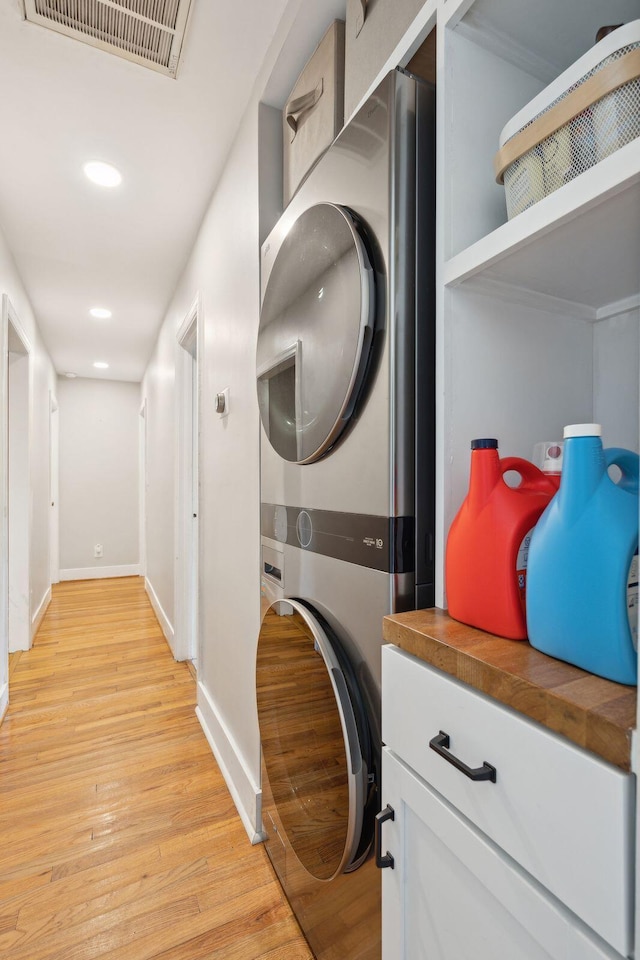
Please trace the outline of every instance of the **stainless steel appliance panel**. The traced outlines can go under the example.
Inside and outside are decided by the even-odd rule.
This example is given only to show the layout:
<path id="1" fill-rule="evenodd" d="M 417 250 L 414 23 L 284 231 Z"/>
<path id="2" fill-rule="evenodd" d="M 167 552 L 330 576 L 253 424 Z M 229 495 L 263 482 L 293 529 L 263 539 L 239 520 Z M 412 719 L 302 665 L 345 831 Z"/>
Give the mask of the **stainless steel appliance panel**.
<path id="1" fill-rule="evenodd" d="M 399 71 L 391 73 L 316 164 L 262 248 L 263 355 L 259 347 L 256 378 L 267 432 L 261 431 L 262 608 L 266 611 L 259 649 L 268 668 L 258 697 L 263 757 L 262 805 L 268 855 L 318 960 L 380 960 L 380 875 L 369 855 L 370 834 L 368 829 L 378 802 L 382 617 L 389 612 L 433 603 L 432 571 L 434 404 L 434 91 Z M 334 324 L 320 319 L 322 311 L 300 302 L 325 285 L 297 259 L 277 278 L 279 252 L 295 246 L 295 224 L 304 224 L 308 212 L 331 205 L 353 219 L 366 256 L 359 260 L 359 282 L 336 294 Z M 308 323 L 318 324 L 309 342 L 313 358 L 325 356 L 312 375 L 321 379 L 324 364 L 335 362 L 348 325 L 352 344 L 369 328 L 374 333 L 361 390 L 349 394 L 350 385 L 361 376 L 364 366 L 352 348 L 340 379 L 348 391 L 338 390 L 333 411 L 316 433 L 315 415 L 323 404 L 307 403 L 302 374 Z M 296 729 L 291 752 L 277 744 L 281 721 L 289 718 Z M 271 406 L 283 402 L 284 430 L 272 429 Z M 312 738 L 334 747 L 326 769 Z M 303 651 L 292 687 L 289 652 Z M 272 273 L 277 279 L 275 311 L 268 299 Z M 362 720 L 351 723 L 345 690 Z M 373 316 L 362 308 L 367 296 L 374 301 Z M 282 329 L 269 343 L 271 321 Z M 295 291 L 305 270 L 316 284 L 305 282 Z M 337 660 L 322 653 L 325 647 L 338 651 Z M 330 395 L 336 384 L 325 366 Z"/>
<path id="2" fill-rule="evenodd" d="M 298 547 L 278 543 L 262 537 L 263 546 L 281 548 L 285 573 L 282 588 L 284 597 L 298 597 L 312 603 L 326 619 L 335 631 L 343 638 L 354 668 L 361 679 L 374 708 L 374 717 L 379 714 L 379 694 L 381 682 L 381 669 L 382 621 L 384 616 L 391 611 L 394 594 L 410 586 L 411 574 L 395 575 L 302 550 Z"/>
<path id="3" fill-rule="evenodd" d="M 278 551 L 286 573 L 283 586 L 289 599 L 277 600 L 266 610 L 258 643 L 257 693 L 262 749 L 263 825 L 267 852 L 315 956 L 321 960 L 380 960 L 380 876 L 371 857 L 374 815 L 377 810 L 380 761 L 379 686 L 380 627 L 391 576 L 263 538 L 263 555 L 269 560 Z"/>
<path id="4" fill-rule="evenodd" d="M 392 516 L 412 512 L 414 486 L 412 405 L 415 275 L 415 198 L 411 184 L 415 179 L 415 82 L 397 71 L 389 75 L 369 101 L 319 161 L 264 244 L 262 252 L 262 288 L 264 294 L 276 256 L 294 222 L 309 207 L 322 201 L 342 205 L 355 212 L 366 230 L 374 260 L 377 306 L 377 325 L 374 340 L 374 366 L 369 387 L 343 439 L 311 469 L 282 461 L 262 433 L 262 500 L 277 503 L 298 503 L 323 508 Z"/>

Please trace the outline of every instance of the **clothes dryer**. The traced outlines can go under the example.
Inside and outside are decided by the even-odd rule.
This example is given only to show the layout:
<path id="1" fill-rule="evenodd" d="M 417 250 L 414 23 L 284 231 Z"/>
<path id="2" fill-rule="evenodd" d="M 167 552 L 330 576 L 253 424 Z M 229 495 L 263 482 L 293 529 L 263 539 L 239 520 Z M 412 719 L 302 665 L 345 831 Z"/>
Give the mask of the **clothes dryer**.
<path id="1" fill-rule="evenodd" d="M 262 247 L 262 306 L 257 348 L 257 386 L 261 417 L 261 507 L 263 619 L 257 651 L 257 697 L 262 753 L 262 810 L 267 852 L 317 960 L 375 960 L 380 957 L 380 879 L 373 854 L 375 816 L 379 807 L 380 737 L 380 652 L 384 614 L 433 604 L 434 458 L 434 356 L 435 90 L 400 69 L 389 74 L 311 171 Z"/>

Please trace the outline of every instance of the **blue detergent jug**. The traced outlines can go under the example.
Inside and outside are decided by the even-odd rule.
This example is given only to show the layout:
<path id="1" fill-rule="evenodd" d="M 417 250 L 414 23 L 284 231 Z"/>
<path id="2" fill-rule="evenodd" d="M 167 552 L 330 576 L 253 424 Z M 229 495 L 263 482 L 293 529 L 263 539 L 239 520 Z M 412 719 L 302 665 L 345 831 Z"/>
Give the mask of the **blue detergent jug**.
<path id="1" fill-rule="evenodd" d="M 560 489 L 541 517 L 533 533 L 528 558 L 526 607 L 528 635 L 531 644 L 543 652 L 571 663 L 600 676 L 625 684 L 637 684 L 638 520 L 639 459 L 637 454 L 620 448 L 602 449 L 600 424 L 580 424 L 565 427 L 564 462 Z M 616 484 L 609 475 L 608 468 L 613 465 L 619 468 L 622 475 Z"/>

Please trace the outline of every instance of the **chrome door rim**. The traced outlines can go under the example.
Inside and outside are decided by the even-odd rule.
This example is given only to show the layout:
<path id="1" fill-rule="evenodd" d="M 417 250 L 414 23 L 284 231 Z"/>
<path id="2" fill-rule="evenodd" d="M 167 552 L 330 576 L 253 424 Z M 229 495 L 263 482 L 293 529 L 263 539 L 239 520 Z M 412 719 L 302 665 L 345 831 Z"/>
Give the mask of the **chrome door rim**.
<path id="1" fill-rule="evenodd" d="M 361 838 L 369 772 L 363 758 L 356 720 L 343 671 L 329 639 L 311 610 L 302 602 L 296 599 L 279 600 L 271 603 L 267 611 L 273 610 L 277 613 L 282 607 L 301 616 L 313 637 L 315 648 L 321 655 L 331 683 L 339 715 L 345 749 L 348 791 L 348 805 L 347 828 L 342 856 L 333 874 L 321 880 L 325 882 L 335 879 L 340 874 L 355 869 L 365 857 L 355 858 Z M 306 872 L 313 875 L 299 858 L 289 837 L 291 849 Z"/>
<path id="2" fill-rule="evenodd" d="M 363 389 L 372 349 L 376 302 L 374 270 L 357 216 L 347 208 L 338 204 L 325 202 L 313 205 L 302 212 L 292 225 L 292 229 L 309 213 L 322 207 L 336 211 L 348 228 L 357 257 L 360 285 L 360 311 L 357 340 L 353 353 L 353 362 L 342 400 L 329 429 L 324 429 L 324 438 L 311 452 L 301 457 L 299 449 L 295 462 L 301 464 L 309 464 L 321 458 L 331 449 L 345 429 L 350 419 L 349 413 L 355 406 Z M 279 363 L 303 349 L 301 341 L 296 339 L 286 344 L 278 356 L 257 363 L 256 373 L 260 400 L 260 387 L 267 373 L 277 368 Z M 274 261 L 266 286 L 261 311 L 262 317 L 269 292 L 269 286 L 278 268 L 278 259 L 284 247 L 285 239 Z M 296 414 L 300 409 L 299 384 L 296 384 Z M 264 420 L 261 403 L 260 412 L 267 437 L 269 432 Z"/>

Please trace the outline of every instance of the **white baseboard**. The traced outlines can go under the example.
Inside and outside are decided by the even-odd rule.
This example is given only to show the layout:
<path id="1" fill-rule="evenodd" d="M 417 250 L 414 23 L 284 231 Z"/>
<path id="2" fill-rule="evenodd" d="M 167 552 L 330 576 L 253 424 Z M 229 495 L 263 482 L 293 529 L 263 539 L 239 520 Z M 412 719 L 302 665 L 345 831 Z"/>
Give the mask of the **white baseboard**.
<path id="1" fill-rule="evenodd" d="M 49 586 L 39 606 L 32 617 L 31 630 L 31 641 L 35 637 L 44 616 L 51 600 L 52 595 L 51 586 Z"/>
<path id="2" fill-rule="evenodd" d="M 260 828 L 261 822 L 261 790 L 255 782 L 231 734 L 226 726 L 207 691 L 199 681 L 197 688 L 198 705 L 195 711 L 231 794 L 250 841 L 254 845 L 265 838 Z"/>
<path id="3" fill-rule="evenodd" d="M 175 644 L 174 629 L 158 598 L 158 597 L 149 579 L 145 577 L 145 589 L 165 637 L 173 655 L 175 656 Z"/>
<path id="4" fill-rule="evenodd" d="M 0 723 L 1 723 L 7 710 L 9 701 L 9 691 L 8 682 L 5 682 L 0 690 Z"/>
<path id="5" fill-rule="evenodd" d="M 62 569 L 59 572 L 60 581 L 79 580 L 86 580 L 135 576 L 139 576 L 139 564 L 126 565 Z"/>

